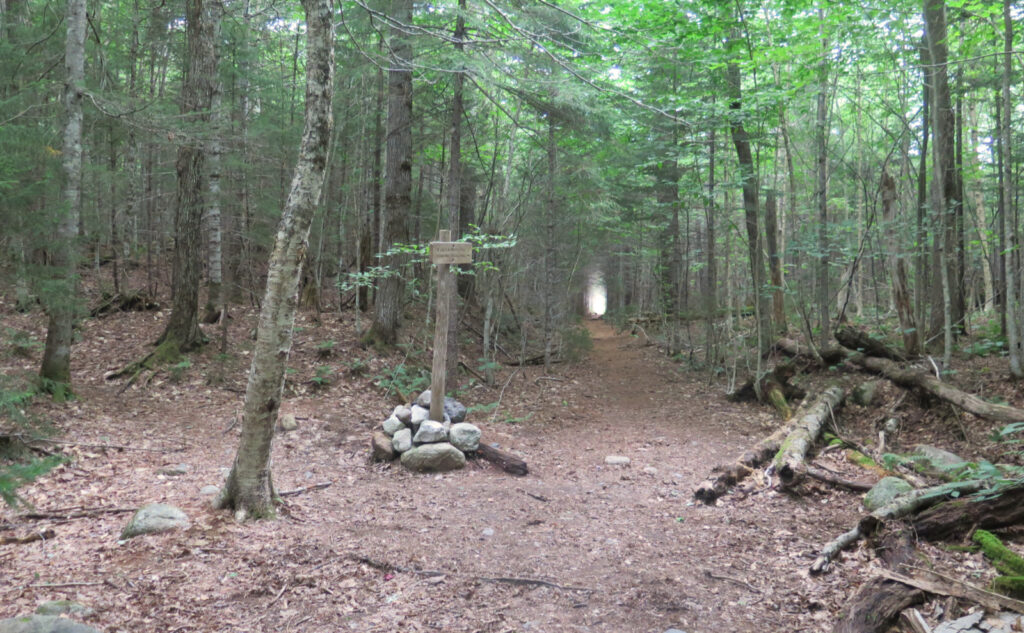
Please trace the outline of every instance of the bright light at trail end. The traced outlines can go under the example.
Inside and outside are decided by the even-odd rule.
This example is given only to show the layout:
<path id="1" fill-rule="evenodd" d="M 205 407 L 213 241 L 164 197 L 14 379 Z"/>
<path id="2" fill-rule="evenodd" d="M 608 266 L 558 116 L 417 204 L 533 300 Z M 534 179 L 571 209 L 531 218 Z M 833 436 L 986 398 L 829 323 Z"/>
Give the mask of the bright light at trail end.
<path id="1" fill-rule="evenodd" d="M 589 274 L 585 297 L 586 308 L 588 316 L 595 318 L 599 318 L 605 314 L 607 306 L 607 291 L 603 277 L 599 272 Z"/>

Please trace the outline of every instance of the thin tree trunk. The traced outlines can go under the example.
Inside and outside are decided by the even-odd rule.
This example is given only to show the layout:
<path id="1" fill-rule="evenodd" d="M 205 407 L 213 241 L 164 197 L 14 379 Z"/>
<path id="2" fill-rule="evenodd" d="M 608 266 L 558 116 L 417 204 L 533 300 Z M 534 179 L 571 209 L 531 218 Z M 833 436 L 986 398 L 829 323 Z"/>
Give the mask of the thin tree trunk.
<path id="1" fill-rule="evenodd" d="M 767 352 L 771 342 L 770 329 L 770 316 L 764 291 L 765 270 L 759 225 L 758 181 L 750 146 L 749 136 L 740 117 L 741 109 L 741 80 L 739 66 L 732 62 L 726 67 L 731 100 L 730 109 L 734 113 L 730 120 L 731 133 L 737 156 L 742 182 L 742 195 L 751 271 L 755 312 L 758 330 L 758 348 L 761 354 Z"/>
<path id="2" fill-rule="evenodd" d="M 212 80 L 211 110 L 210 117 L 212 136 L 209 146 L 209 159 L 207 163 L 207 183 L 209 198 L 206 210 L 208 282 L 207 287 L 207 300 L 204 321 L 210 323 L 226 316 L 223 312 L 226 299 L 223 286 L 222 220 L 221 213 L 221 157 L 223 153 L 223 147 L 220 136 L 225 133 L 226 118 L 222 107 L 223 87 L 216 66 L 214 70 L 216 75 Z M 215 52 L 219 52 L 216 42 L 220 40 L 220 21 L 223 8 L 219 0 L 209 0 L 208 11 L 214 41 Z"/>
<path id="3" fill-rule="evenodd" d="M 1002 81 L 1001 88 L 1002 118 L 1000 122 L 1000 144 L 1002 148 L 1003 171 L 1002 176 L 1003 203 L 1004 217 L 1014 202 L 1013 176 L 1011 154 L 1011 120 L 1014 109 L 1011 97 L 1010 84 L 1013 70 L 1012 65 L 1013 23 L 1011 15 L 1011 0 L 1004 0 L 1003 11 L 1004 35 L 1004 47 Z M 1012 222 L 1009 242 L 1010 248 L 1005 249 L 1006 323 L 1006 328 L 1011 376 L 1018 378 L 1024 377 L 1024 353 L 1021 348 L 1021 310 L 1018 283 L 1018 271 L 1015 264 L 1015 248 L 1017 244 L 1017 222 Z"/>
<path id="4" fill-rule="evenodd" d="M 905 259 L 902 254 L 895 229 L 896 221 L 895 210 L 896 184 L 887 172 L 883 171 L 880 184 L 883 216 L 888 227 L 888 248 L 894 300 L 896 307 L 905 351 L 908 356 L 917 356 L 920 352 L 918 331 L 910 300 Z"/>
<path id="5" fill-rule="evenodd" d="M 827 144 L 828 68 L 827 59 L 828 41 L 822 36 L 821 42 L 822 48 L 818 71 L 818 92 L 816 98 L 816 115 L 815 136 L 816 170 L 815 202 L 818 213 L 818 238 L 817 299 L 819 316 L 820 346 L 824 347 L 829 343 L 831 336 L 829 305 L 829 295 L 828 272 L 829 265 L 828 220 L 828 198 L 827 194 L 828 176 Z M 825 17 L 818 16 L 823 21 Z"/>
<path id="6" fill-rule="evenodd" d="M 66 17 L 65 84 L 62 96 L 65 118 L 62 150 L 63 190 L 64 213 L 58 226 L 56 247 L 52 249 L 53 266 L 56 273 L 58 290 L 53 291 L 46 303 L 49 316 L 47 335 L 40 373 L 45 388 L 57 395 L 64 395 L 65 385 L 70 385 L 70 357 L 73 335 L 72 329 L 77 291 L 74 249 L 74 240 L 78 233 L 81 202 L 83 112 L 81 103 L 84 89 L 85 42 L 86 26 L 86 0 L 68 0 Z"/>
<path id="7" fill-rule="evenodd" d="M 334 85 L 334 46 L 331 4 L 328 0 L 303 0 L 307 24 L 307 43 L 305 124 L 294 174 L 280 222 L 271 259 L 245 398 L 241 438 L 232 469 L 217 501 L 217 507 L 233 509 L 238 520 L 272 516 L 274 491 L 270 467 L 270 456 L 275 424 L 281 402 L 286 364 L 291 347 L 299 281 L 305 261 L 310 227 L 322 191 L 332 127 L 332 105 Z"/>
<path id="8" fill-rule="evenodd" d="M 783 335 L 786 331 L 786 325 L 783 286 L 782 263 L 782 256 L 779 250 L 779 233 L 777 209 L 777 200 L 775 192 L 772 190 L 767 193 L 765 204 L 765 228 L 767 251 L 772 289 L 772 318 L 775 335 Z"/>
<path id="9" fill-rule="evenodd" d="M 451 129 L 447 210 L 448 227 L 454 240 L 458 240 L 461 234 L 462 191 L 461 122 L 463 115 L 463 92 L 464 76 L 460 69 L 453 75 L 453 98 L 451 116 Z M 450 389 L 457 387 L 457 373 L 459 357 L 458 328 L 460 319 L 459 302 L 459 293 L 455 292 L 448 297 L 449 323 L 445 372 L 446 376 L 445 384 Z M 460 56 L 464 48 L 462 41 L 465 36 L 465 0 L 460 0 L 454 35 L 456 54 Z M 452 271 L 458 270 L 457 265 Z"/>

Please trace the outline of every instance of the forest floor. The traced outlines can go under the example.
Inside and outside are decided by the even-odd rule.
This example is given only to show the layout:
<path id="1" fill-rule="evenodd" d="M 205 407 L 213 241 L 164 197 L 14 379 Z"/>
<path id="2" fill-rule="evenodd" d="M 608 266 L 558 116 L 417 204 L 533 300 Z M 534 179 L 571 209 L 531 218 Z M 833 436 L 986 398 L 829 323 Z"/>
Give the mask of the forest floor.
<path id="1" fill-rule="evenodd" d="M 297 416 L 298 429 L 277 436 L 272 469 L 279 491 L 330 481 L 330 486 L 289 497 L 277 520 L 238 524 L 225 512 L 213 510 L 201 487 L 220 484 L 236 450 L 253 314 L 234 319 L 228 354 L 218 354 L 216 340 L 191 359 L 121 393 L 123 382 L 105 382 L 104 374 L 140 356 L 159 333 L 165 317 L 159 313 L 120 313 L 83 322 L 72 360 L 77 399 L 65 405 L 41 401 L 33 409 L 63 443 L 50 446 L 74 459 L 19 491 L 37 515 L 20 508 L 0 511 L 0 535 L 22 536 L 51 526 L 57 535 L 45 541 L 0 546 L 0 618 L 29 613 L 44 600 L 74 599 L 95 610 L 84 621 L 104 631 L 162 632 L 277 631 L 628 632 L 829 631 L 844 601 L 870 573 L 871 557 L 863 547 L 845 555 L 833 573 L 811 578 L 806 571 L 821 545 L 853 525 L 860 514 L 859 496 L 810 483 L 795 494 L 778 492 L 761 478 L 712 507 L 693 502 L 692 492 L 715 464 L 728 462 L 774 427 L 774 413 L 760 405 L 726 402 L 722 383 L 683 369 L 640 338 L 617 333 L 601 320 L 587 323 L 595 346 L 580 364 L 559 364 L 550 376 L 538 367 L 504 368 L 496 389 L 477 385 L 459 394 L 485 439 L 526 459 L 531 474 L 517 479 L 481 461 L 444 475 L 414 475 L 395 465 L 368 461 L 368 436 L 397 403 L 371 383 L 402 357 L 380 358 L 356 345 L 351 314 L 301 315 L 282 412 Z M 152 502 L 167 502 L 186 510 L 193 524 L 187 530 L 118 541 L 130 509 Z M 41 341 L 42 320 L 1 307 L 4 327 Z M 923 546 L 936 565 L 964 571 L 983 565 L 979 555 L 956 555 Z M 1 354 L 5 375 L 34 372 L 38 356 L 13 354 L 10 341 Z M 942 445 L 970 453 L 983 450 L 985 428 Z M 848 416 L 870 438 L 875 413 Z M 926 415 L 915 421 L 915 441 L 928 441 Z M 78 508 L 105 510 L 83 518 L 66 519 Z M 627 466 L 605 464 L 608 454 L 630 457 Z M 187 465 L 181 476 L 159 474 L 162 467 Z M 836 456 L 836 470 L 851 469 Z M 854 372 L 839 380 L 864 380 Z"/>

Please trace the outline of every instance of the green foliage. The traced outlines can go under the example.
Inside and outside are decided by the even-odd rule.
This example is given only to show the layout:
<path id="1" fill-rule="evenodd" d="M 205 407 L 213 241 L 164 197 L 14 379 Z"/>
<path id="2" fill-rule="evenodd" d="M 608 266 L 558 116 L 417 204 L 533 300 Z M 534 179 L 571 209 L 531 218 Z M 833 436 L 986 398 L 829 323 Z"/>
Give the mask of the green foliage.
<path id="1" fill-rule="evenodd" d="M 327 365 L 321 365 L 316 368 L 314 376 L 310 380 L 312 385 L 317 388 L 323 388 L 332 384 L 334 372 L 333 368 Z"/>
<path id="2" fill-rule="evenodd" d="M 472 405 L 467 408 L 467 415 L 471 413 L 489 413 L 495 410 L 499 406 L 499 402 L 485 403 L 487 404 Z"/>
<path id="3" fill-rule="evenodd" d="M 565 329 L 562 333 L 562 353 L 566 361 L 575 363 L 584 359 L 593 348 L 593 341 L 588 330 L 580 325 L 575 325 Z"/>
<path id="4" fill-rule="evenodd" d="M 364 375 L 369 368 L 368 362 L 358 357 L 355 357 L 341 363 L 346 367 L 348 372 L 351 376 L 356 377 Z"/>
<path id="5" fill-rule="evenodd" d="M 14 463 L 4 466 L 0 465 L 0 497 L 8 506 L 16 506 L 25 502 L 16 492 L 17 488 L 28 484 L 66 461 L 63 456 L 49 456 L 41 459 L 35 459 L 25 463 Z"/>
<path id="6" fill-rule="evenodd" d="M 987 530 L 977 529 L 971 539 L 980 546 L 986 557 L 990 559 L 997 570 L 1006 575 L 1019 576 L 1024 575 L 1024 559 L 1005 546 L 999 538 Z"/>
<path id="7" fill-rule="evenodd" d="M 169 376 L 171 381 L 176 383 L 182 380 L 186 371 L 192 367 L 192 363 L 189 359 L 185 358 L 174 364 L 168 368 Z"/>
<path id="8" fill-rule="evenodd" d="M 408 400 L 410 395 L 425 389 L 430 386 L 430 373 L 426 370 L 403 362 L 378 374 L 373 377 L 373 384 L 386 393 L 399 393 L 404 399 Z"/>
<path id="9" fill-rule="evenodd" d="M 4 337 L 8 342 L 9 353 L 14 357 L 27 359 L 36 357 L 42 353 L 44 346 L 44 342 L 40 341 L 27 332 L 19 329 L 8 327 L 3 327 L 2 330 Z"/>
<path id="10" fill-rule="evenodd" d="M 316 345 L 316 353 L 320 359 L 329 358 L 334 353 L 335 341 L 331 340 L 327 340 Z"/>

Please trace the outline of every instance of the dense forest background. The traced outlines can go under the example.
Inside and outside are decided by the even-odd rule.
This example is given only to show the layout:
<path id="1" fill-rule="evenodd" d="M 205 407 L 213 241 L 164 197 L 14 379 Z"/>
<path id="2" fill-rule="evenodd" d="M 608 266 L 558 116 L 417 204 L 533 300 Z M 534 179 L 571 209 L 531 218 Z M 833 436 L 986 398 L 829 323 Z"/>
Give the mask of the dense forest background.
<path id="1" fill-rule="evenodd" d="M 718 368 L 747 348 L 765 349 L 787 327 L 824 343 L 836 323 L 859 318 L 901 339 L 911 353 L 924 348 L 950 356 L 963 332 L 984 331 L 986 345 L 1010 355 L 1013 374 L 1020 376 L 1020 259 L 1017 254 L 1021 168 L 1018 6 L 1012 2 L 823 3 L 796 1 L 721 4 L 692 2 L 528 3 L 475 2 L 414 4 L 408 2 L 341 2 L 332 12 L 337 71 L 325 184 L 313 218 L 301 295 L 303 308 L 376 305 L 369 337 L 392 344 L 407 300 L 430 297 L 430 268 L 417 253 L 443 227 L 489 248 L 459 290 L 489 336 L 481 358 L 492 358 L 499 328 L 513 321 L 526 349 L 543 347 L 546 362 L 569 342 L 573 316 L 583 312 L 587 285 L 604 284 L 610 318 L 636 317 L 658 325 L 672 356 L 686 350 L 689 362 Z M 154 298 L 171 285 L 170 259 L 187 296 L 204 280 L 205 316 L 215 321 L 223 303 L 260 303 L 270 249 L 295 165 L 303 121 L 307 26 L 297 2 L 53 2 L 5 0 L 2 14 L 0 208 L 5 272 L 23 310 L 41 302 L 49 314 L 79 313 L 70 266 L 94 266 L 110 295 L 139 290 Z M 704 340 L 682 340 L 681 320 L 705 319 Z M 185 350 L 196 342 L 196 326 L 169 324 Z M 125 270 L 142 268 L 144 288 L 127 288 Z M 741 331 L 735 318 L 754 313 L 757 328 Z"/>

